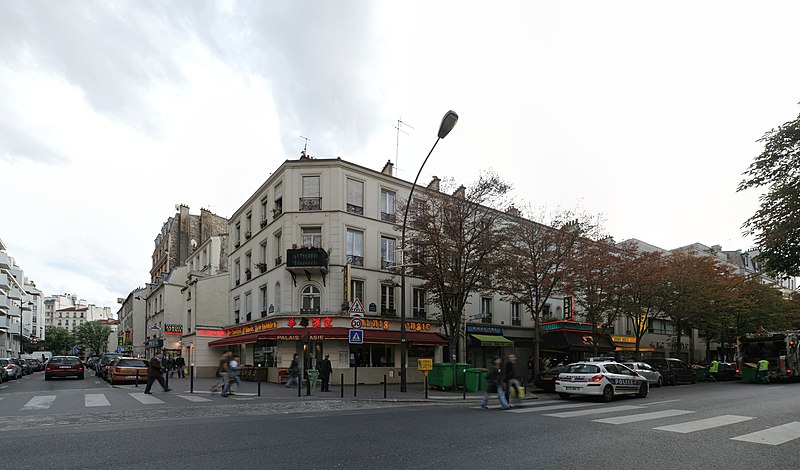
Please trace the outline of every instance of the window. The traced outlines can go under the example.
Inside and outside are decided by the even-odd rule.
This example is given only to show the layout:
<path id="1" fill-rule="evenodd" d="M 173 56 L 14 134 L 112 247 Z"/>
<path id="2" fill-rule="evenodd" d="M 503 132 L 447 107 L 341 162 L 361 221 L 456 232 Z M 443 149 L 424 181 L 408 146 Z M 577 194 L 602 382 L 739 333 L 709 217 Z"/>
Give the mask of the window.
<path id="1" fill-rule="evenodd" d="M 261 318 L 266 317 L 268 312 L 268 307 L 267 286 L 261 286 L 259 292 L 260 301 L 261 309 Z"/>
<path id="2" fill-rule="evenodd" d="M 482 297 L 481 300 L 481 316 L 482 322 L 487 323 L 492 323 L 492 298 L 488 297 Z"/>
<path id="3" fill-rule="evenodd" d="M 261 210 L 261 226 L 262 228 L 267 225 L 268 217 L 268 197 L 263 197 L 260 202 Z"/>
<path id="4" fill-rule="evenodd" d="M 395 238 L 381 237 L 381 269 L 386 270 L 391 270 L 395 265 Z"/>
<path id="5" fill-rule="evenodd" d="M 322 247 L 322 236 L 321 227 L 302 227 L 302 238 L 301 242 L 303 246 L 308 247 Z"/>
<path id="6" fill-rule="evenodd" d="M 301 314 L 316 314 L 320 313 L 320 291 L 315 285 L 307 285 L 302 289 L 301 296 Z"/>
<path id="7" fill-rule="evenodd" d="M 268 257 L 268 253 L 267 244 L 266 240 L 260 244 L 260 252 L 259 256 L 261 261 L 264 265 L 265 269 L 267 263 Z"/>
<path id="8" fill-rule="evenodd" d="M 320 183 L 320 179 L 319 176 L 302 176 L 302 196 L 300 199 L 300 211 L 316 211 L 321 210 Z"/>
<path id="9" fill-rule="evenodd" d="M 245 293 L 245 303 L 246 321 L 250 321 L 252 318 L 252 298 L 251 291 L 250 293 L 249 291 Z"/>
<path id="10" fill-rule="evenodd" d="M 237 259 L 234 262 L 234 275 L 235 285 L 239 285 L 241 281 L 240 261 L 241 260 Z"/>
<path id="11" fill-rule="evenodd" d="M 274 203 L 273 212 L 273 218 L 279 217 L 282 213 L 282 183 L 277 183 L 274 189 L 274 198 L 273 205 Z"/>
<path id="12" fill-rule="evenodd" d="M 395 289 L 396 289 L 394 284 L 381 284 L 381 316 L 395 316 L 396 312 L 395 307 Z"/>
<path id="13" fill-rule="evenodd" d="M 274 245 L 275 265 L 277 266 L 282 264 L 281 249 L 281 236 L 282 236 L 281 232 L 277 232 L 274 236 L 275 241 Z"/>
<path id="14" fill-rule="evenodd" d="M 364 184 L 363 182 L 348 178 L 347 181 L 347 212 L 356 214 L 363 215 L 363 194 Z"/>
<path id="15" fill-rule="evenodd" d="M 187 333 L 191 333 L 192 329 L 192 310 L 188 308 L 187 313 L 186 319 L 187 329 Z"/>
<path id="16" fill-rule="evenodd" d="M 245 228 L 244 226 L 245 234 L 245 238 L 248 239 L 251 237 L 252 231 L 252 214 L 251 212 L 247 212 L 245 220 Z"/>
<path id="17" fill-rule="evenodd" d="M 234 298 L 234 323 L 236 324 L 240 323 L 240 299 L 238 296 Z"/>
<path id="18" fill-rule="evenodd" d="M 511 316 L 512 326 L 521 326 L 520 309 L 520 303 L 516 302 L 511 302 Z"/>
<path id="19" fill-rule="evenodd" d="M 346 245 L 347 263 L 356 266 L 364 266 L 363 250 L 364 240 L 364 232 L 348 228 L 346 236 Z"/>
<path id="20" fill-rule="evenodd" d="M 392 223 L 396 222 L 395 209 L 396 196 L 395 192 L 386 190 L 381 190 L 381 199 L 380 204 L 381 216 L 381 220 Z"/>
<path id="21" fill-rule="evenodd" d="M 238 221 L 235 225 L 233 237 L 234 241 L 234 247 L 238 247 L 240 245 L 241 241 L 241 225 Z"/>
<path id="22" fill-rule="evenodd" d="M 249 271 L 250 270 L 252 269 L 252 253 L 248 251 L 245 255 L 245 269 Z"/>
<path id="23" fill-rule="evenodd" d="M 427 318 L 426 307 L 426 291 L 423 289 L 413 288 L 413 318 L 423 320 Z"/>
<path id="24" fill-rule="evenodd" d="M 274 297 L 273 295 L 274 301 L 274 313 L 278 313 L 281 312 L 281 288 L 280 283 L 276 283 L 275 288 Z"/>
<path id="25" fill-rule="evenodd" d="M 542 307 L 542 315 L 544 319 L 549 319 L 551 316 L 551 308 L 550 304 L 544 304 Z"/>
<path id="26" fill-rule="evenodd" d="M 351 297 L 348 302 L 352 303 L 356 297 L 364 303 L 364 280 L 357 280 L 353 279 L 355 280 L 351 280 Z"/>
<path id="27" fill-rule="evenodd" d="M 395 367 L 394 356 L 395 346 L 389 345 L 350 345 L 350 367 Z"/>

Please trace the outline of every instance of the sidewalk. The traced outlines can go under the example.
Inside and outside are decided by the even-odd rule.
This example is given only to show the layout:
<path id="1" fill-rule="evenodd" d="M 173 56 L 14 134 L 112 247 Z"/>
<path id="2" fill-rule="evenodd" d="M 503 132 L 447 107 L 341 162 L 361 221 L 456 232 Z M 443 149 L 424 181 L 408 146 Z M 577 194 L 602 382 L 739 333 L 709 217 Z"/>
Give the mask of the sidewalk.
<path id="1" fill-rule="evenodd" d="M 331 392 L 321 392 L 319 381 L 309 397 L 305 383 L 300 391 L 300 395 L 298 399 L 298 389 L 295 385 L 290 389 L 281 384 L 262 382 L 260 389 L 260 398 L 289 400 L 293 399 L 316 400 L 342 399 L 349 400 L 380 400 L 417 402 L 421 401 L 444 402 L 451 403 L 480 401 L 483 396 L 483 392 L 468 393 L 464 394 L 463 390 L 452 391 L 430 390 L 426 401 L 423 383 L 407 383 L 407 393 L 400 392 L 400 383 L 390 383 L 386 385 L 384 398 L 384 385 L 369 385 L 359 384 L 354 392 L 353 384 L 345 384 L 343 395 L 340 385 L 330 385 Z M 200 395 L 211 395 L 211 388 L 220 381 L 216 378 L 195 378 L 193 382 L 193 393 Z M 234 384 L 234 392 L 237 397 L 258 397 L 259 383 L 243 381 L 239 391 Z M 190 393 L 190 378 L 181 379 L 176 376 L 169 380 L 169 388 L 178 393 Z M 525 400 L 539 398 L 529 389 L 526 394 Z M 219 396 L 219 390 L 213 394 Z"/>

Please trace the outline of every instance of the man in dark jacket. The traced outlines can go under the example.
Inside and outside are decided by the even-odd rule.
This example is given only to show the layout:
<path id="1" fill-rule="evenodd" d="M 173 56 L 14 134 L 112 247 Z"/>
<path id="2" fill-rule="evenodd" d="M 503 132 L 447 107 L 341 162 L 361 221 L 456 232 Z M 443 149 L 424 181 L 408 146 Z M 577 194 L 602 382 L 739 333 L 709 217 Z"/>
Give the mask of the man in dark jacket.
<path id="1" fill-rule="evenodd" d="M 504 394 L 507 403 L 510 399 L 511 388 L 513 387 L 515 390 L 517 398 L 520 399 L 522 394 L 520 394 L 521 388 L 520 383 L 516 377 L 516 364 L 517 360 L 515 354 L 509 354 L 503 369 Z"/>
<path id="2" fill-rule="evenodd" d="M 151 388 L 154 382 L 158 381 L 166 393 L 172 389 L 168 389 L 162 375 L 165 367 L 162 364 L 162 353 L 158 352 L 150 359 L 148 367 L 148 378 L 147 385 L 144 391 L 145 394 L 151 394 Z"/>
<path id="3" fill-rule="evenodd" d="M 329 379 L 332 372 L 332 365 L 329 359 L 329 354 L 326 354 L 324 358 L 318 365 L 319 374 L 321 382 L 321 392 L 330 392 L 329 387 Z"/>

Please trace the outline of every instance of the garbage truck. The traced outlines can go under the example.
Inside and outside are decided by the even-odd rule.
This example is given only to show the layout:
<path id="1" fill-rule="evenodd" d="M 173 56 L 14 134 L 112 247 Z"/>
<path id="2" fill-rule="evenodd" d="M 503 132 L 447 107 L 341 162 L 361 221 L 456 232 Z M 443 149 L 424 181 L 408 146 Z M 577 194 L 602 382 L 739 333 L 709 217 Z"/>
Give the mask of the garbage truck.
<path id="1" fill-rule="evenodd" d="M 740 371 L 747 367 L 755 368 L 759 360 L 766 359 L 769 363 L 768 373 L 770 380 L 793 381 L 800 379 L 800 351 L 797 346 L 800 339 L 800 331 L 783 331 L 781 332 L 765 332 L 748 334 L 737 339 L 737 364 Z"/>

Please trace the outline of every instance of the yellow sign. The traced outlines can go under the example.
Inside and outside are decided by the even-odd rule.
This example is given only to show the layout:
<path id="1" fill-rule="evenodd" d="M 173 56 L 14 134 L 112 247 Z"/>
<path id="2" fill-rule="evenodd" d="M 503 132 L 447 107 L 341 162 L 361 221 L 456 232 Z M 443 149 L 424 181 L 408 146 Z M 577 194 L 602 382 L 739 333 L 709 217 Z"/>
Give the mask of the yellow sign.
<path id="1" fill-rule="evenodd" d="M 418 359 L 418 370 L 421 371 L 428 371 L 432 370 L 432 363 L 433 365 L 432 359 Z"/>
<path id="2" fill-rule="evenodd" d="M 634 343 L 636 342 L 636 338 L 632 336 L 612 335 L 611 334 L 612 341 L 615 343 Z"/>

